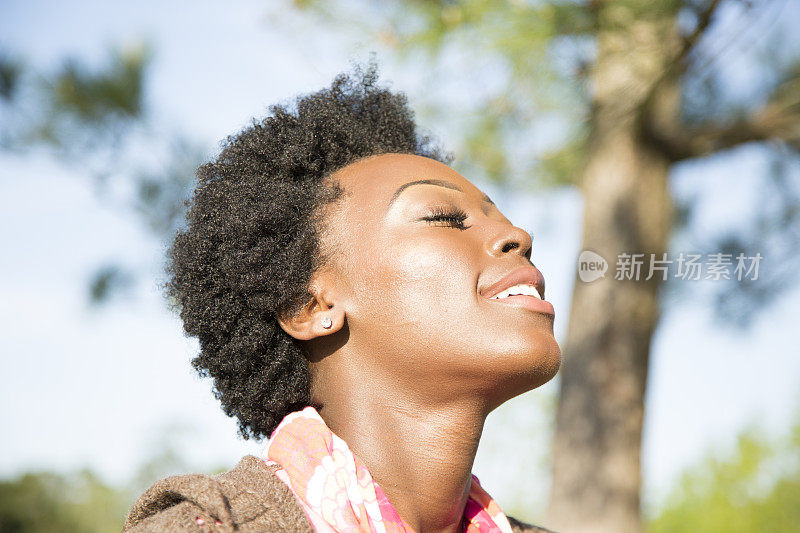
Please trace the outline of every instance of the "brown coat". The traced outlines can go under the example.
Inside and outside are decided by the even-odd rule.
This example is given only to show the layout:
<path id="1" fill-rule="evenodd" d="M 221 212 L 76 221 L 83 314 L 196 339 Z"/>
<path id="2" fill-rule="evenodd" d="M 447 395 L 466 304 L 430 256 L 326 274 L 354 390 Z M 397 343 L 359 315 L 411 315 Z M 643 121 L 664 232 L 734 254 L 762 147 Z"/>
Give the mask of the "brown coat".
<path id="1" fill-rule="evenodd" d="M 178 532 L 284 532 L 301 533 L 314 531 L 293 493 L 277 476 L 273 475 L 275 469 L 253 455 L 247 455 L 230 471 L 214 476 L 195 474 L 168 477 L 155 483 L 140 496 L 131 509 L 123 527 L 123 533 Z M 525 524 L 509 517 L 513 530 L 517 533 L 547 532 L 548 530 Z"/>

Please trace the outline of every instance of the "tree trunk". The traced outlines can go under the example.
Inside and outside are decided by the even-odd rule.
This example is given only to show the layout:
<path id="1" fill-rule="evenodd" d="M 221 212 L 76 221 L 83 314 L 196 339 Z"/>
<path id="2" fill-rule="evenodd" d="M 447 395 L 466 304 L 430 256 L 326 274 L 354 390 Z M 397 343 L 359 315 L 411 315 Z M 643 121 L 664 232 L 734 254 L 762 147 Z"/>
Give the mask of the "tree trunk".
<path id="1" fill-rule="evenodd" d="M 646 383 L 651 338 L 658 321 L 659 273 L 646 282 L 651 253 L 660 259 L 667 247 L 672 225 L 672 203 L 667 180 L 670 162 L 664 154 L 650 145 L 642 131 L 642 111 L 655 86 L 661 87 L 657 109 L 660 120 L 679 120 L 677 81 L 663 78 L 674 60 L 677 43 L 673 13 L 643 14 L 645 3 L 636 14 L 630 3 L 599 3 L 598 55 L 594 77 L 592 127 L 585 166 L 580 182 L 585 201 L 582 250 L 593 250 L 609 262 L 605 277 L 585 284 L 576 277 L 562 368 L 554 445 L 553 482 L 548 512 L 548 527 L 567 533 L 635 533 L 642 530 L 640 511 L 640 453 Z M 618 255 L 642 253 L 645 260 L 639 280 L 614 280 Z"/>

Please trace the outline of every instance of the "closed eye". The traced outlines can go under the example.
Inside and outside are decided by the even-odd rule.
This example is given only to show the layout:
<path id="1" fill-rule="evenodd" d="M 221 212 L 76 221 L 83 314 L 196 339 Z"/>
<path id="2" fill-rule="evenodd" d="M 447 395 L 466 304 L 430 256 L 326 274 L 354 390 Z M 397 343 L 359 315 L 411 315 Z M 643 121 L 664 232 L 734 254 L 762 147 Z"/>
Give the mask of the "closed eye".
<path id="1" fill-rule="evenodd" d="M 456 228 L 462 230 L 468 229 L 471 226 L 465 226 L 463 223 L 467 217 L 467 213 L 460 209 L 456 208 L 443 208 L 437 207 L 432 210 L 431 214 L 421 219 L 427 222 L 444 222 L 445 226 Z"/>

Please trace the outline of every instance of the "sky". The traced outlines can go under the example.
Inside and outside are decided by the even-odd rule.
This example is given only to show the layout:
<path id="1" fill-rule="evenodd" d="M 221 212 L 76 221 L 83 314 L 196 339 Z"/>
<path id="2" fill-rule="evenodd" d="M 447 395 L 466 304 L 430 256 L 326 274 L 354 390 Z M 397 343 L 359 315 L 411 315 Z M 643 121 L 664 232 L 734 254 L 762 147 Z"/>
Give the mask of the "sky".
<path id="1" fill-rule="evenodd" d="M 187 464 L 200 468 L 231 467 L 246 453 L 259 454 L 263 445 L 237 438 L 235 423 L 223 415 L 206 382 L 196 377 L 189 363 L 197 350 L 196 342 L 183 336 L 179 319 L 167 310 L 158 287 L 165 244 L 154 239 L 128 210 L 103 202 L 85 176 L 40 149 L 26 154 L 0 154 L 0 374 L 5 378 L 0 393 L 0 476 L 11 476 L 26 470 L 92 468 L 110 482 L 123 483 L 162 446 L 166 433 L 173 431 Z M 321 27 L 294 33 L 278 30 L 258 2 L 40 2 L 7 0 L 0 4 L 0 48 L 45 69 L 56 66 L 70 54 L 101 64 L 111 46 L 149 40 L 156 51 L 148 102 L 163 129 L 176 125 L 210 147 L 264 113 L 268 105 L 328 85 L 335 74 L 348 69 L 352 59 L 366 60 L 368 50 L 352 50 Z M 729 450 L 741 430 L 754 422 L 775 435 L 787 427 L 800 403 L 800 357 L 793 336 L 800 307 L 800 291 L 795 287 L 762 312 L 749 329 L 722 327 L 711 319 L 711 310 L 692 298 L 668 308 L 653 339 L 643 450 L 646 502 L 660 502 L 682 470 L 711 450 Z M 550 422 L 544 407 L 552 402 L 558 386 L 555 381 L 507 403 L 489 417 L 474 469 L 484 485 L 499 501 L 540 507 L 547 494 L 545 453 Z M 544 192 L 506 191 L 476 180 L 511 221 L 535 233 L 533 259 L 547 279 L 548 296 L 556 310 L 556 337 L 564 340 L 580 237 L 582 200 L 575 191 Z M 724 225 L 737 219 L 730 206 L 746 206 L 742 194 L 724 184 L 733 176 L 756 176 L 767 165 L 757 151 L 745 148 L 710 160 L 677 168 L 671 180 L 676 195 L 702 192 L 697 183 L 718 193 L 705 195 L 699 214 L 701 224 Z M 93 309 L 87 302 L 87 281 L 99 264 L 118 258 L 150 274 L 131 298 Z M 383 61 L 382 76 L 409 94 L 411 106 L 425 90 L 413 68 Z M 524 497 L 515 488 L 539 479 Z"/>

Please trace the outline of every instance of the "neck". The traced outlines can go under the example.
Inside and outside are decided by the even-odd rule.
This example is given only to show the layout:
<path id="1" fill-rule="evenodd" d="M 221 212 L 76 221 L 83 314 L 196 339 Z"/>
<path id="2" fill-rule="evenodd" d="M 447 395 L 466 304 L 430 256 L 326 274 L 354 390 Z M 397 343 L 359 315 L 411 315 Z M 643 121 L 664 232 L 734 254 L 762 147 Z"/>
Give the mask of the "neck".
<path id="1" fill-rule="evenodd" d="M 322 403 L 320 414 L 332 431 L 343 439 L 358 458 L 363 462 L 402 518 L 419 533 L 452 533 L 461 531 L 461 522 L 470 489 L 471 472 L 486 415 L 482 406 L 473 399 L 451 400 L 431 407 L 406 396 L 388 394 L 371 384 L 362 384 L 355 388 L 347 388 L 347 394 L 337 394 L 335 400 Z"/>

